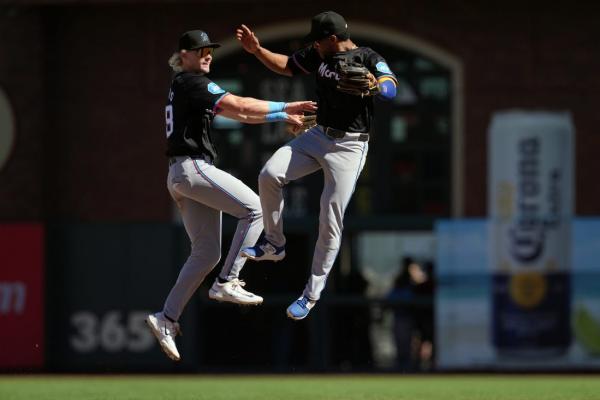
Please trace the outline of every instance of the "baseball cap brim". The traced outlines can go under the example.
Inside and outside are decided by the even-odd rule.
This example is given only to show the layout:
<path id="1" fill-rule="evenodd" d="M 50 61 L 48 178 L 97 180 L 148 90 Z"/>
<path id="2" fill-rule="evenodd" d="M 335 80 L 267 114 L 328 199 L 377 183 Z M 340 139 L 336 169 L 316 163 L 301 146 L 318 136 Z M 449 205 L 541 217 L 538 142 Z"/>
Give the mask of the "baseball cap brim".
<path id="1" fill-rule="evenodd" d="M 209 44 L 204 44 L 190 48 L 189 50 L 194 50 L 207 47 L 217 48 L 221 47 L 221 45 L 217 43 L 207 43 Z"/>

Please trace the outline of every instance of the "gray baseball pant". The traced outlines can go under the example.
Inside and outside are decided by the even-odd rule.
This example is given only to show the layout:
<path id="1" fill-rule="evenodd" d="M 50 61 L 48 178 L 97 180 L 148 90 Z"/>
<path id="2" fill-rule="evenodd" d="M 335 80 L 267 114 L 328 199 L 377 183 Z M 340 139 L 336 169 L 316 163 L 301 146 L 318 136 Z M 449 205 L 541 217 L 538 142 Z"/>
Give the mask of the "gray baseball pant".
<path id="1" fill-rule="evenodd" d="M 327 277 L 337 256 L 340 247 L 343 225 L 343 216 L 365 162 L 369 144 L 357 140 L 359 133 L 347 133 L 343 139 L 333 139 L 325 135 L 321 126 L 316 126 L 277 150 L 264 166 L 259 177 L 259 190 L 265 228 L 266 240 L 277 246 L 283 246 L 285 242 L 282 216 L 284 205 L 282 189 L 285 184 L 321 169 L 324 173 L 324 187 L 320 200 L 319 231 L 311 268 L 311 274 L 303 294 L 313 300 L 318 300 L 325 286 Z"/>
<path id="2" fill-rule="evenodd" d="M 222 211 L 239 219 L 235 233 L 226 259 L 219 275 L 222 279 L 231 280 L 237 278 L 247 259 L 240 256 L 240 250 L 255 244 L 263 228 L 261 208 L 258 195 L 238 179 L 202 159 L 192 159 L 188 157 L 175 157 L 175 162 L 171 163 L 167 180 L 168 190 L 179 208 L 185 228 L 191 242 L 191 253 L 181 270 L 177 280 L 166 300 L 163 312 L 171 318 L 177 321 L 190 298 L 206 277 L 221 259 Z"/>

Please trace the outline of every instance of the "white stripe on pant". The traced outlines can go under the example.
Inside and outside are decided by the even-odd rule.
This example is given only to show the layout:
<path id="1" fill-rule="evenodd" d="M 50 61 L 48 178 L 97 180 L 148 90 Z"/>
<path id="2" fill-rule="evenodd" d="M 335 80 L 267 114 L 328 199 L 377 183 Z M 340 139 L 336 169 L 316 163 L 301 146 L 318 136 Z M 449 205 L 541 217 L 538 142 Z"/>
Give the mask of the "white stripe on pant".
<path id="1" fill-rule="evenodd" d="M 263 228 L 261 208 L 258 196 L 240 180 L 204 161 L 187 157 L 176 157 L 169 169 L 167 186 L 181 213 L 184 225 L 191 242 L 191 252 L 165 302 L 164 313 L 174 320 L 178 320 L 186 304 L 205 278 L 219 262 L 221 257 L 221 225 L 222 211 L 239 219 L 229 251 L 219 276 L 227 280 L 237 278 L 247 259 L 240 256 L 240 250 L 255 244 Z"/>

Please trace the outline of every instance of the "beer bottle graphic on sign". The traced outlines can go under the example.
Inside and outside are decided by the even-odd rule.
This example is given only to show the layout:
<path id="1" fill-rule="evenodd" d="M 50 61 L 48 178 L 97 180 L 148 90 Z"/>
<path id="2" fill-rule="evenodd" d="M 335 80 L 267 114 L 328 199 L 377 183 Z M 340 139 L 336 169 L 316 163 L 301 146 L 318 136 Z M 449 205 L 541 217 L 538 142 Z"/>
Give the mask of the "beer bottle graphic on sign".
<path id="1" fill-rule="evenodd" d="M 560 355 L 567 350 L 571 342 L 570 318 L 571 300 L 570 266 L 571 223 L 573 204 L 573 130 L 570 116 L 565 113 L 520 112 L 511 111 L 498 113 L 493 117 L 489 131 L 489 190 L 490 256 L 492 276 L 492 340 L 498 354 L 502 356 L 531 357 L 546 357 Z"/>

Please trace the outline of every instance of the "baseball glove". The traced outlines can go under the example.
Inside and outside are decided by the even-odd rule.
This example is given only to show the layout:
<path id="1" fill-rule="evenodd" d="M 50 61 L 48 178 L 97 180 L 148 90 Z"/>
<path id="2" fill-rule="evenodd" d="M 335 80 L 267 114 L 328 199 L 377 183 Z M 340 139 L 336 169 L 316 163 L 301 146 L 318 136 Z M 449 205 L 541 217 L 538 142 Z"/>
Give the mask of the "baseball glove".
<path id="1" fill-rule="evenodd" d="M 302 120 L 303 124 L 300 126 L 288 124 L 287 129 L 288 133 L 294 136 L 298 136 L 299 134 L 303 133 L 308 130 L 315 126 L 318 123 L 316 122 L 317 116 L 314 114 L 307 115 L 303 115 Z"/>
<path id="2" fill-rule="evenodd" d="M 340 61 L 336 66 L 338 75 L 340 79 L 337 84 L 337 90 L 349 94 L 362 97 L 374 95 L 378 93 L 378 87 L 376 78 L 372 75 L 368 69 L 362 65 L 357 63 Z"/>

